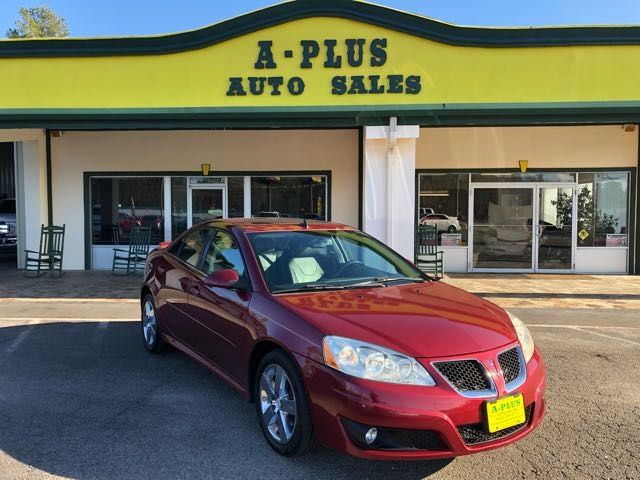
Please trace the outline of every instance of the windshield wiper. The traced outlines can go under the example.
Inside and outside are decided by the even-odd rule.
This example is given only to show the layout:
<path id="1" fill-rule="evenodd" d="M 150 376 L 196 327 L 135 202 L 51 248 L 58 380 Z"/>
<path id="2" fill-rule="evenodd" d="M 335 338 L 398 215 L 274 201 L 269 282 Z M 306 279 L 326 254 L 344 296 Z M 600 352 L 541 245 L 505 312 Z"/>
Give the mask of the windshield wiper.
<path id="1" fill-rule="evenodd" d="M 305 285 L 295 288 L 279 290 L 272 293 L 289 293 L 307 291 L 332 290 L 343 290 L 355 288 L 360 288 L 364 286 L 370 286 L 368 283 L 360 283 L 356 284 L 341 285 L 329 284 L 311 284 Z M 373 283 L 371 286 L 380 287 L 385 286 L 382 284 Z"/>
<path id="2" fill-rule="evenodd" d="M 383 284 L 395 281 L 407 281 L 415 283 L 423 283 L 425 280 L 421 278 L 413 277 L 376 277 L 367 281 L 356 284 L 354 284 L 355 286 Z"/>

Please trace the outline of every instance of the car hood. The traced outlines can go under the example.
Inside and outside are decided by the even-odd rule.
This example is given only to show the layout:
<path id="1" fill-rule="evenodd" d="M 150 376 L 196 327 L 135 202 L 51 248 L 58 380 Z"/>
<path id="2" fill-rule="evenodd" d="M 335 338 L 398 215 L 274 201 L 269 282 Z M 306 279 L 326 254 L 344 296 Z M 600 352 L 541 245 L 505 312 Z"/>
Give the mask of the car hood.
<path id="1" fill-rule="evenodd" d="M 442 357 L 466 354 L 497 348 L 514 341 L 517 337 L 514 329 L 504 310 L 489 302 L 462 290 L 440 282 L 429 282 L 422 284 L 413 284 L 377 288 L 297 293 L 276 296 L 281 303 L 311 324 L 324 335 L 333 335 L 351 338 L 375 344 L 416 357 Z"/>

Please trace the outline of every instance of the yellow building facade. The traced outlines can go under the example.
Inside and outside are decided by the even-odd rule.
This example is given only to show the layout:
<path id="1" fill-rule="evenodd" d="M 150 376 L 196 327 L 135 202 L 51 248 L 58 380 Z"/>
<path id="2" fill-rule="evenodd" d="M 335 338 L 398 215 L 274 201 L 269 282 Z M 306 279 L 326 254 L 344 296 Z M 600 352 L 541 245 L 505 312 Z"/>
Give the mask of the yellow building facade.
<path id="1" fill-rule="evenodd" d="M 219 216 L 298 216 L 339 221 L 359 226 L 413 260 L 417 225 L 435 225 L 446 271 L 638 273 L 639 269 L 637 212 L 638 124 L 640 117 L 640 28 L 634 27 L 495 29 L 456 26 L 361 2 L 308 0 L 281 4 L 194 31 L 156 37 L 14 40 L 0 40 L 0 142 L 13 143 L 16 186 L 18 249 L 38 247 L 40 224 L 67 224 L 66 269 L 108 268 L 113 247 L 127 242 L 133 224 L 150 225 L 153 241 L 169 240 L 196 222 Z"/>

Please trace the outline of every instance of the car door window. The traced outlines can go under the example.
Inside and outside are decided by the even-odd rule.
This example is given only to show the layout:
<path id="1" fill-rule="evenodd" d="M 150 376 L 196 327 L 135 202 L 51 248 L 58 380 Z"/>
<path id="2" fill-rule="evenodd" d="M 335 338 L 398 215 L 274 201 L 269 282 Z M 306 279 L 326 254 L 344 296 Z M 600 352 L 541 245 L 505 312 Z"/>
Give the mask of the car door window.
<path id="1" fill-rule="evenodd" d="M 204 259 L 203 268 L 204 273 L 208 275 L 216 271 L 223 269 L 234 269 L 241 279 L 235 287 L 243 287 L 248 285 L 245 264 L 238 246 L 233 237 L 229 232 L 218 230 L 214 235 Z"/>
<path id="2" fill-rule="evenodd" d="M 207 238 L 211 230 L 203 229 L 197 229 L 188 234 L 184 239 L 177 255 L 178 258 L 188 264 L 196 268 L 198 267 L 198 262 L 201 253 L 206 243 Z"/>

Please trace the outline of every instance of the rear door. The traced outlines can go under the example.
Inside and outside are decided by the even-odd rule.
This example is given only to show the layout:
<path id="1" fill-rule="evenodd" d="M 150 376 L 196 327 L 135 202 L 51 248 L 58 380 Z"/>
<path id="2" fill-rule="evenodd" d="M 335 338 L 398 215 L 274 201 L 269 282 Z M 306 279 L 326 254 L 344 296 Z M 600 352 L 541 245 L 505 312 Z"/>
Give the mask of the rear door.
<path id="1" fill-rule="evenodd" d="M 202 355 L 240 382 L 246 377 L 245 364 L 241 359 L 245 356 L 252 342 L 251 336 L 246 327 L 246 317 L 250 300 L 252 295 L 243 257 L 231 232 L 220 229 L 215 230 L 202 264 L 203 274 L 207 275 L 221 269 L 234 269 L 240 278 L 238 283 L 229 288 L 211 287 L 204 284 L 204 277 L 193 282 L 189 297 L 189 313 L 197 321 L 201 334 Z"/>

